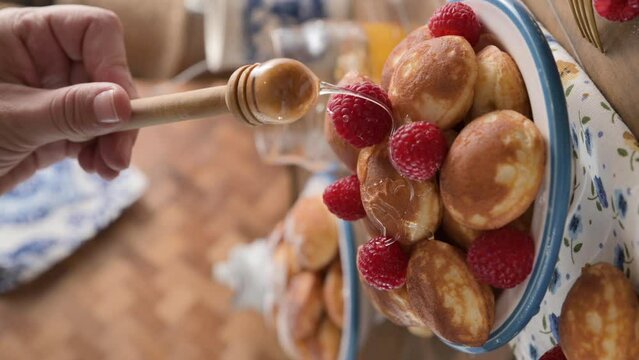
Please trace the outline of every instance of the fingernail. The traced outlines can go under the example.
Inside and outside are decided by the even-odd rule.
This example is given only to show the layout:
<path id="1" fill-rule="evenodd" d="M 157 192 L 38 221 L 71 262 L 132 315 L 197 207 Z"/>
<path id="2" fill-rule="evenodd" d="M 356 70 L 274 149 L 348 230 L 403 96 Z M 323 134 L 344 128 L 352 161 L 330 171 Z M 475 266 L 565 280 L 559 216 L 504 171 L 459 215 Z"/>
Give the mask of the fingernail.
<path id="1" fill-rule="evenodd" d="M 98 122 L 104 124 L 114 124 L 120 122 L 121 120 L 118 115 L 115 106 L 115 101 L 114 99 L 115 93 L 114 89 L 109 89 L 98 94 L 94 99 L 93 105 L 95 114 Z"/>

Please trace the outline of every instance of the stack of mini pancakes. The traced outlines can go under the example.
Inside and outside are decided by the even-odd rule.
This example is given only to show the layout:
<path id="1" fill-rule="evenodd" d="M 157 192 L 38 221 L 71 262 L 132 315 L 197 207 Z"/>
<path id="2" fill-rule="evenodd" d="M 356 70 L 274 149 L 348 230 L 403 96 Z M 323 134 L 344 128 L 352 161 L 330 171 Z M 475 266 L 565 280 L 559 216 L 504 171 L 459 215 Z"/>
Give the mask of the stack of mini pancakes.
<path id="1" fill-rule="evenodd" d="M 387 142 L 359 150 L 345 142 L 336 134 L 332 122 L 327 116 L 325 124 L 326 139 L 347 168 L 356 173 L 360 182 L 362 201 L 367 217 L 363 220 L 371 236 L 385 235 L 395 238 L 410 255 L 405 287 L 388 291 L 367 287 L 370 298 L 379 311 L 392 321 L 422 334 L 431 330 L 449 341 L 470 346 L 480 346 L 487 340 L 494 321 L 496 291 L 476 280 L 467 266 L 465 252 L 477 237 L 485 231 L 510 226 L 529 232 L 533 205 L 545 173 L 546 149 L 544 139 L 532 120 L 527 91 L 518 67 L 510 56 L 500 48 L 492 33 L 483 33 L 474 49 L 462 36 L 432 37 L 426 25 L 410 33 L 391 53 L 384 68 L 381 85 L 388 93 L 394 115 L 394 129 L 410 121 L 428 121 L 442 129 L 449 143 L 449 151 L 439 175 L 427 181 L 415 181 L 404 178 L 395 169 L 390 161 Z M 363 81 L 364 77 L 350 72 L 338 85 L 342 86 Z"/>

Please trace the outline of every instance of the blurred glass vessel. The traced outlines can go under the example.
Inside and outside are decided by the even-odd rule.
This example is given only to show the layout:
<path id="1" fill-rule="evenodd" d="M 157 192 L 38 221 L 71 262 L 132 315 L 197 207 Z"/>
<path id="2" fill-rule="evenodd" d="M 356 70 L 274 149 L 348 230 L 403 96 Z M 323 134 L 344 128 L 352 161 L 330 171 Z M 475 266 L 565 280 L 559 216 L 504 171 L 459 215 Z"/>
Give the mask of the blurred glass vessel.
<path id="1" fill-rule="evenodd" d="M 298 25 L 278 27 L 270 32 L 270 40 L 275 56 L 297 59 L 306 64 L 323 82 L 336 83 L 348 72 L 353 71 L 368 76 L 375 82 L 379 82 L 383 65 L 388 55 L 404 36 L 409 25 L 401 19 L 403 3 L 397 0 L 380 0 L 375 2 L 386 6 L 372 6 L 362 16 L 366 21 L 346 21 L 331 19 L 324 19 L 308 21 Z M 293 124 L 282 126 L 263 126 L 256 130 L 256 145 L 259 153 L 266 162 L 274 164 L 300 166 L 312 172 L 324 171 L 340 165 L 324 138 L 324 122 L 328 97 L 320 97 L 315 108 L 300 120 Z"/>

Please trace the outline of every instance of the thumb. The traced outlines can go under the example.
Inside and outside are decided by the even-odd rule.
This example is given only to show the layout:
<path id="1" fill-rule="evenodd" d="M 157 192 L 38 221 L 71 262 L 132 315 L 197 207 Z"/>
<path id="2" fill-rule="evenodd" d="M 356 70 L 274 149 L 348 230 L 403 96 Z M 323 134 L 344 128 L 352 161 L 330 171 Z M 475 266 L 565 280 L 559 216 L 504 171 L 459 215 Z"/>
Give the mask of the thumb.
<path id="1" fill-rule="evenodd" d="M 111 83 L 86 83 L 44 92 L 45 96 L 39 104 L 39 116 L 33 119 L 32 129 L 37 136 L 46 143 L 60 140 L 85 141 L 97 136 L 113 132 L 125 122 L 129 120 L 131 112 L 130 98 L 126 91 L 118 85 Z"/>

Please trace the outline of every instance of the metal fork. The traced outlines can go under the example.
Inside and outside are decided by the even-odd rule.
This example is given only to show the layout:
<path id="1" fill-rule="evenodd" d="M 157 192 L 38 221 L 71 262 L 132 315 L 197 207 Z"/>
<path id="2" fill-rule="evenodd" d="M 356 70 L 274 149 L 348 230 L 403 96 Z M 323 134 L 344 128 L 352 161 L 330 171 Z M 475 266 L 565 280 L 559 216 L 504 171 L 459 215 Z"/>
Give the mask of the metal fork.
<path id="1" fill-rule="evenodd" d="M 600 38 L 595 19 L 592 0 L 570 0 L 570 4 L 572 12 L 582 36 L 587 39 L 590 43 L 594 45 L 602 52 L 604 51 Z"/>

